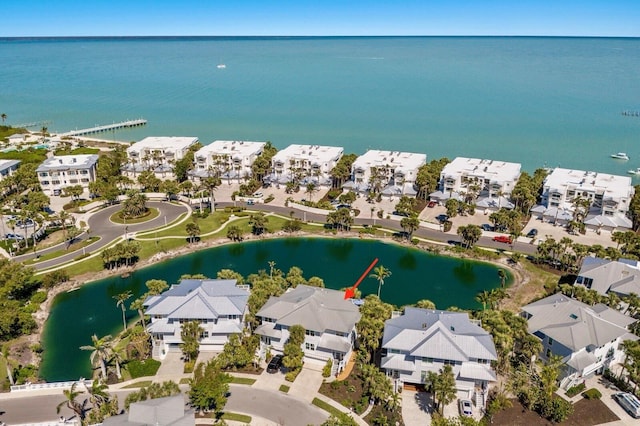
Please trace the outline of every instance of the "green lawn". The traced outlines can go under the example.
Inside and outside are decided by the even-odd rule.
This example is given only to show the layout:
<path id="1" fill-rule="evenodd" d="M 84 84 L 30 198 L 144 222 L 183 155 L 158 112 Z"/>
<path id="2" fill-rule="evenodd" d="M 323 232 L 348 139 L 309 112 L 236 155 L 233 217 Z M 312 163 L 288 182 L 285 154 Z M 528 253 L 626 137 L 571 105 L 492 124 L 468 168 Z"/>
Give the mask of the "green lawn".
<path id="1" fill-rule="evenodd" d="M 281 385 L 280 385 L 279 389 L 281 392 L 288 393 L 288 392 L 290 388 L 288 385 L 283 385 L 285 384 Z"/>
<path id="2" fill-rule="evenodd" d="M 134 224 L 146 222 L 156 218 L 161 214 L 157 208 L 148 207 L 146 213 L 142 216 L 134 218 L 124 218 L 122 214 L 122 210 L 115 213 L 110 216 L 110 220 L 115 223 L 127 225 L 128 224 Z"/>
<path id="3" fill-rule="evenodd" d="M 127 389 L 138 388 L 146 387 L 152 384 L 152 380 L 146 380 L 142 381 L 139 381 L 128 385 L 123 387 L 123 389 Z"/>
<path id="4" fill-rule="evenodd" d="M 256 381 L 257 380 L 252 378 L 236 377 L 232 376 L 232 382 L 230 383 L 236 384 L 247 385 L 251 385 L 255 383 Z"/>
<path id="5" fill-rule="evenodd" d="M 252 417 L 247 415 L 237 413 L 229 412 L 224 412 L 222 416 L 222 419 L 230 421 L 236 421 L 245 424 L 250 424 L 252 420 Z"/>
<path id="6" fill-rule="evenodd" d="M 318 398 L 314 398 L 312 402 L 312 404 L 326 411 L 335 416 L 338 416 L 343 412 L 338 409 Z"/>
<path id="7" fill-rule="evenodd" d="M 91 237 L 87 240 L 84 240 L 80 242 L 72 244 L 69 250 L 57 250 L 43 255 L 38 259 L 32 259 L 22 262 L 26 265 L 30 265 L 63 256 L 72 252 L 78 250 L 91 244 L 99 240 L 101 237 Z"/>

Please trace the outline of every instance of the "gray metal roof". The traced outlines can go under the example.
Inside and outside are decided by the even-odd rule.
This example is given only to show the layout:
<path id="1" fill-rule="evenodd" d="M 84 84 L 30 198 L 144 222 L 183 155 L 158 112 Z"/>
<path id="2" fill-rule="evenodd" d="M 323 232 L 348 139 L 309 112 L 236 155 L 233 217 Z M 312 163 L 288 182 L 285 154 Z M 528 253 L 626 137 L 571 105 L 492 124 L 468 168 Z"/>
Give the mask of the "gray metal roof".
<path id="1" fill-rule="evenodd" d="M 463 361 L 467 361 L 471 358 L 491 360 L 497 360 L 497 355 L 491 335 L 479 326 L 470 321 L 467 313 L 423 309 L 407 307 L 403 315 L 386 321 L 383 338 L 382 347 L 388 349 L 397 349 L 407 352 L 413 356 Z"/>
<path id="2" fill-rule="evenodd" d="M 147 307 L 145 313 L 149 315 L 158 315 L 170 318 L 201 319 L 215 319 L 222 315 L 243 315 L 249 295 L 249 291 L 236 287 L 236 280 L 183 280 L 177 285 L 173 286 L 161 295 L 148 297 L 143 304 Z"/>
<path id="3" fill-rule="evenodd" d="M 578 276 L 584 277 L 592 279 L 591 288 L 600 294 L 604 295 L 611 291 L 623 295 L 627 295 L 633 292 L 640 295 L 640 271 L 636 262 L 626 259 L 622 259 L 615 261 L 593 257 L 587 257 L 584 260 Z"/>
<path id="4" fill-rule="evenodd" d="M 105 426 L 151 425 L 156 426 L 193 426 L 195 422 L 194 410 L 187 410 L 183 394 L 173 396 L 147 400 L 131 404 L 128 414 L 119 415 L 106 418 L 102 424 Z"/>
<path id="5" fill-rule="evenodd" d="M 80 154 L 78 155 L 69 155 L 55 156 L 48 158 L 40 164 L 36 170 L 38 172 L 44 172 L 60 170 L 68 170 L 87 169 L 93 167 L 97 162 L 100 157 L 96 154 Z"/>
<path id="6" fill-rule="evenodd" d="M 628 333 L 625 327 L 636 321 L 618 312 L 601 304 L 592 307 L 559 293 L 525 306 L 521 309 L 531 315 L 528 321 L 529 332 L 533 334 L 539 331 L 552 338 L 573 351 L 578 351 L 590 345 L 600 346 Z"/>
<path id="7" fill-rule="evenodd" d="M 347 333 L 351 331 L 360 318 L 359 309 L 349 300 L 344 300 L 344 291 L 334 290 L 303 285 L 300 285 L 278 297 L 271 297 L 257 314 L 257 316 L 275 319 L 277 323 L 289 327 L 297 324 L 301 325 L 307 330 L 322 332 L 329 330 Z"/>

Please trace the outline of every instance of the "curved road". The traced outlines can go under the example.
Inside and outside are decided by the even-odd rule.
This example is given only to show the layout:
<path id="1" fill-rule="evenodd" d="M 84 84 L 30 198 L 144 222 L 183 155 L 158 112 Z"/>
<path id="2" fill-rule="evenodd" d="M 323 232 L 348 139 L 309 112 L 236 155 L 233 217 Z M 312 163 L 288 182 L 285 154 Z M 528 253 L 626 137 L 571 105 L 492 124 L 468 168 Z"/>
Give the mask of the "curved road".
<path id="1" fill-rule="evenodd" d="M 224 410 L 260 417 L 282 425 L 319 425 L 328 418 L 328 413 L 311 404 L 289 395 L 276 391 L 258 389 L 248 386 L 230 384 L 230 395 Z M 66 406 L 56 415 L 56 406 L 66 399 L 59 390 L 60 394 L 36 395 L 29 396 L 28 391 L 23 395 L 0 395 L 0 420 L 8 425 L 15 424 L 55 421 L 63 414 L 68 419 L 74 415 Z M 113 395 L 117 395 L 121 406 L 128 394 L 136 389 L 132 390 L 109 392 Z M 88 397 L 87 392 L 78 397 L 78 401 Z"/>
<path id="2" fill-rule="evenodd" d="M 158 217 L 142 223 L 126 225 L 114 223 L 109 220 L 110 216 L 122 208 L 120 205 L 114 205 L 101 210 L 90 216 L 88 220 L 88 225 L 91 232 L 91 236 L 97 236 L 102 237 L 98 241 L 84 248 L 85 252 L 94 252 L 108 245 L 120 236 L 124 236 L 125 232 L 132 233 L 150 230 L 156 228 L 161 227 L 174 221 L 183 213 L 188 211 L 187 206 L 155 201 L 148 201 L 147 206 L 159 209 L 160 213 Z M 71 261 L 83 253 L 83 248 L 59 257 L 31 265 L 37 270 L 41 270 L 49 268 Z M 63 249 L 66 244 L 63 243 L 37 252 L 42 255 Z M 34 258 L 37 254 L 32 253 L 12 258 L 17 261 L 23 261 Z M 83 233 L 79 240 L 86 239 L 88 234 Z"/>

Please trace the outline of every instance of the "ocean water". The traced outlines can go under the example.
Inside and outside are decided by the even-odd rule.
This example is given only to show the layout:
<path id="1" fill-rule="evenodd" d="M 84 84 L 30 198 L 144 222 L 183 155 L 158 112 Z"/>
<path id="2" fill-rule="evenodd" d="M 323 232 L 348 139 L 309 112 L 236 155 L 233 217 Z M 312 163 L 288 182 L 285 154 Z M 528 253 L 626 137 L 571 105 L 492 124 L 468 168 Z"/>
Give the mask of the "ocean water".
<path id="1" fill-rule="evenodd" d="M 149 120 L 147 127 L 101 135 L 104 139 L 137 140 L 150 135 L 198 136 L 204 144 L 216 139 L 269 140 L 280 149 L 292 143 L 337 145 L 360 155 L 369 148 L 422 152 L 430 158 L 465 156 L 520 162 L 526 170 L 557 166 L 621 174 L 640 165 L 640 118 L 621 116 L 623 110 L 640 110 L 640 39 L 597 38 L 475 37 L 379 37 L 329 38 L 212 38 L 0 40 L 0 108 L 12 124 L 50 119 L 49 129 L 58 132 L 141 117 Z M 609 159 L 609 154 L 626 151 L 632 160 L 625 162 Z"/>

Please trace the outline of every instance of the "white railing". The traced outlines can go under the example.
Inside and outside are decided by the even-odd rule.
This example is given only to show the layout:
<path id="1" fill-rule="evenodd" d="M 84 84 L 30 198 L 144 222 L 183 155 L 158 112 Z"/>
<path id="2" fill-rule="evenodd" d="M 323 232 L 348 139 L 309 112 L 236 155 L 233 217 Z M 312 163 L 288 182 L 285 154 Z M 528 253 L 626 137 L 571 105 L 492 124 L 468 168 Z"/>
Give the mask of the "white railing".
<path id="1" fill-rule="evenodd" d="M 76 381 L 59 382 L 43 383 L 27 383 L 23 385 L 15 385 L 10 388 L 11 392 L 18 391 L 30 391 L 34 390 L 57 389 L 66 389 L 71 388 L 73 384 L 83 385 L 86 383 L 91 383 L 91 381 L 82 378 Z"/>
<path id="2" fill-rule="evenodd" d="M 79 421 L 75 420 L 60 420 L 45 422 L 33 423 L 29 423 L 13 424 L 10 426 L 78 426 L 80 425 Z M 4 425 L 4 423 L 0 423 L 0 425 Z"/>

